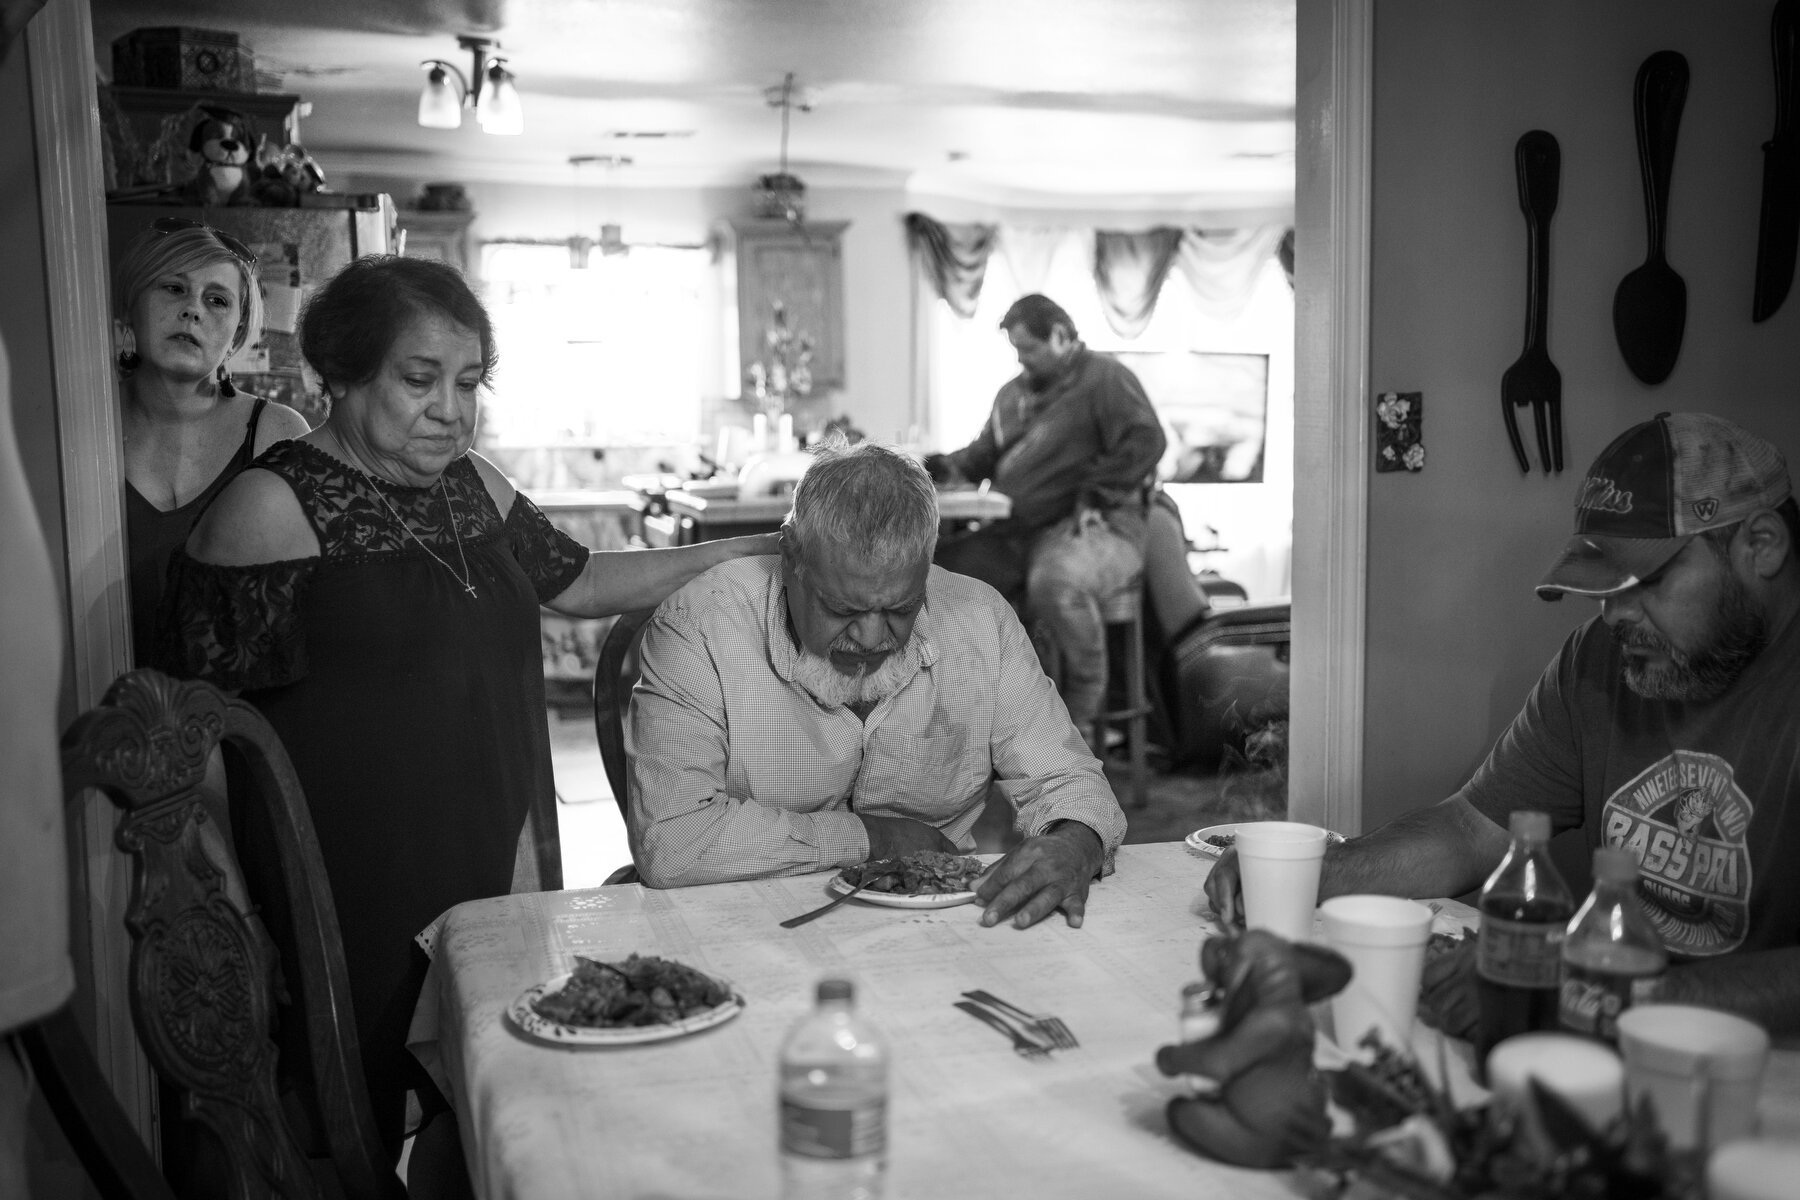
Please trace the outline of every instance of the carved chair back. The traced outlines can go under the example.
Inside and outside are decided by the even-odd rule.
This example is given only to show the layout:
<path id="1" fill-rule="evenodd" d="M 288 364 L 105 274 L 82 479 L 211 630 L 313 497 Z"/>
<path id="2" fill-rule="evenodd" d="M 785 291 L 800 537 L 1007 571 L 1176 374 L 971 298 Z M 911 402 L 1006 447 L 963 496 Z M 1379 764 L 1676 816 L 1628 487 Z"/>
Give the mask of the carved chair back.
<path id="1" fill-rule="evenodd" d="M 228 832 L 220 830 L 203 787 L 213 749 L 223 748 L 242 764 L 251 812 L 265 822 L 278 848 L 282 888 L 291 912 L 299 978 L 285 981 L 303 1021 L 332 1182 L 350 1200 L 402 1200 L 405 1191 L 378 1139 L 364 1083 L 336 914 L 306 803 L 290 761 L 271 727 L 251 706 L 201 682 L 181 682 L 142 668 L 118 678 L 97 707 L 79 716 L 62 737 L 62 762 L 66 794 L 97 788 L 121 811 L 115 843 L 133 859 L 132 893 L 125 922 L 132 939 L 129 984 L 134 1023 L 152 1067 L 181 1097 L 181 1115 L 212 1133 L 224 1158 L 225 1191 L 232 1197 L 314 1198 L 323 1195 L 302 1138 L 285 1117 L 278 1093 L 273 1025 L 278 955 L 261 923 L 239 898 L 246 894 Z"/>

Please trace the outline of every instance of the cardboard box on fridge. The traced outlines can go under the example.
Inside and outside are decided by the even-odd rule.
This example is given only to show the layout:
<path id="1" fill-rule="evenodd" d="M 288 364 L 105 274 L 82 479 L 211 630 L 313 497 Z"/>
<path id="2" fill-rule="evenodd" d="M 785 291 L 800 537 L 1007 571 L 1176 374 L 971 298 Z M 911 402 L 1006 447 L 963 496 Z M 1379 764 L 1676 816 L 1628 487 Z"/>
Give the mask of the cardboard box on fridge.
<path id="1" fill-rule="evenodd" d="M 135 29 L 113 41 L 113 85 L 247 93 L 257 92 L 257 81 L 253 51 L 233 32 L 187 27 L 152 27 Z"/>

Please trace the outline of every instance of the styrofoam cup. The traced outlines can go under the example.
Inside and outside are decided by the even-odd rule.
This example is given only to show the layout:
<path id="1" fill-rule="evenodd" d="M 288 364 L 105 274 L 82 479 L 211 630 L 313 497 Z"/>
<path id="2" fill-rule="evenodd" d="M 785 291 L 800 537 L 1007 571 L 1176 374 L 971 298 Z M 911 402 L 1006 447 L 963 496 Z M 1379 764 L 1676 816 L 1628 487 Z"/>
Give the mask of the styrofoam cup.
<path id="1" fill-rule="evenodd" d="M 1283 821 L 1241 823 L 1234 832 L 1247 927 L 1265 929 L 1292 941 L 1307 941 L 1312 933 L 1322 859 L 1327 841 L 1327 830 L 1313 825 Z"/>
<path id="2" fill-rule="evenodd" d="M 1486 1071 L 1494 1096 L 1494 1117 L 1511 1117 L 1526 1151 L 1541 1164 L 1547 1164 L 1557 1155 L 1557 1143 L 1548 1131 L 1531 1088 L 1532 1081 L 1553 1092 L 1596 1133 L 1606 1134 L 1620 1115 L 1624 1098 L 1624 1069 L 1617 1054 L 1600 1042 L 1566 1033 L 1533 1032 L 1502 1040 L 1487 1056 Z"/>
<path id="3" fill-rule="evenodd" d="M 1770 1045 L 1768 1033 L 1755 1022 L 1714 1009 L 1677 1004 L 1647 1004 L 1628 1008 L 1618 1019 L 1619 1044 L 1625 1061 L 1628 1094 L 1634 1112 L 1647 1096 L 1662 1131 L 1676 1150 L 1706 1149 L 1756 1133 L 1756 1105 Z"/>
<path id="4" fill-rule="evenodd" d="M 1359 894 L 1334 897 L 1318 906 L 1327 943 L 1349 960 L 1354 972 L 1347 986 L 1330 1001 L 1335 1035 L 1338 1045 L 1351 1052 L 1371 1030 L 1383 1041 L 1400 1050 L 1409 1047 L 1426 947 L 1434 915 L 1429 907 L 1416 901 L 1386 895 Z"/>

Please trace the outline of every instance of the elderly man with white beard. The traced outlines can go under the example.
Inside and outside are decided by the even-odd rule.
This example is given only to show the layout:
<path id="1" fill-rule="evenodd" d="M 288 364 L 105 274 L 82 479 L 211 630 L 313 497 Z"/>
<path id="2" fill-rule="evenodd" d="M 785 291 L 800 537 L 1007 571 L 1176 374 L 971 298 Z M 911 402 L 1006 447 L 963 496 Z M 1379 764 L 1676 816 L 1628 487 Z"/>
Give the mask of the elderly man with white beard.
<path id="1" fill-rule="evenodd" d="M 1777 1032 L 1800 1030 L 1800 739 L 1800 521 L 1785 461 L 1773 445 L 1726 420 L 1700 413 L 1663 413 L 1622 433 L 1593 462 L 1576 497 L 1576 531 L 1537 591 L 1546 600 L 1572 594 L 1597 599 L 1600 613 L 1571 634 L 1483 765 L 1455 795 L 1327 851 L 1319 893 L 1384 892 L 1416 897 L 1456 895 L 1479 887 L 1507 850 L 1509 813 L 1518 810 L 1547 811 L 1556 831 L 1581 828 L 1590 847 L 1623 846 L 1640 864 L 1639 895 L 1674 964 L 1662 976 L 1634 984 L 1632 998 L 1731 1009 Z M 1452 1034 L 1472 1026 L 1475 1006 L 1465 956 L 1445 955 L 1427 964 L 1427 1007 Z M 1227 855 L 1206 883 L 1214 908 L 1229 921 L 1241 914 L 1236 861 Z"/>
<path id="2" fill-rule="evenodd" d="M 1119 805 L 1009 605 L 987 584 L 931 565 L 939 522 L 934 485 L 918 461 L 875 443 L 821 449 L 796 489 L 779 556 L 752 557 L 703 574 L 665 601 L 646 628 L 626 739 L 631 759 L 628 824 L 634 859 L 646 884 L 667 887 L 821 871 L 923 850 L 966 854 L 992 785 L 1010 802 L 1023 840 L 977 884 L 987 926 L 1009 919 L 1021 929 L 1061 909 L 1071 926 L 1080 926 L 1090 881 L 1108 872 L 1126 826 Z"/>

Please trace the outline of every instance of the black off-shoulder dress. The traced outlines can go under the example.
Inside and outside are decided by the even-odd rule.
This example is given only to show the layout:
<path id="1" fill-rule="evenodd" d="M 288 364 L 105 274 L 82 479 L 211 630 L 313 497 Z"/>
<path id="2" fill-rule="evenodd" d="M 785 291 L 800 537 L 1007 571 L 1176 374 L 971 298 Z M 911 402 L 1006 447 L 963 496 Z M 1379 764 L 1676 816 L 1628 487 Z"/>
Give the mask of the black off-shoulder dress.
<path id="1" fill-rule="evenodd" d="M 584 569 L 589 551 L 554 527 L 522 493 L 502 516 L 471 462 L 461 457 L 428 489 L 373 480 L 305 442 L 272 446 L 251 467 L 276 473 L 293 491 L 320 541 L 320 557 L 242 567 L 208 566 L 176 552 L 159 625 L 161 660 L 241 694 L 269 719 L 295 765 L 316 828 L 343 935 L 355 1016 L 378 1126 L 392 1145 L 404 1134 L 405 1090 L 426 1078 L 404 1045 L 427 960 L 412 939 L 444 910 L 460 902 L 508 892 L 520 830 L 533 800 L 553 797 L 538 607 L 567 588 Z M 269 843 L 234 803 L 234 831 L 255 895 L 280 943 L 284 923 Z M 283 1056 L 303 1033 L 285 1022 Z"/>

